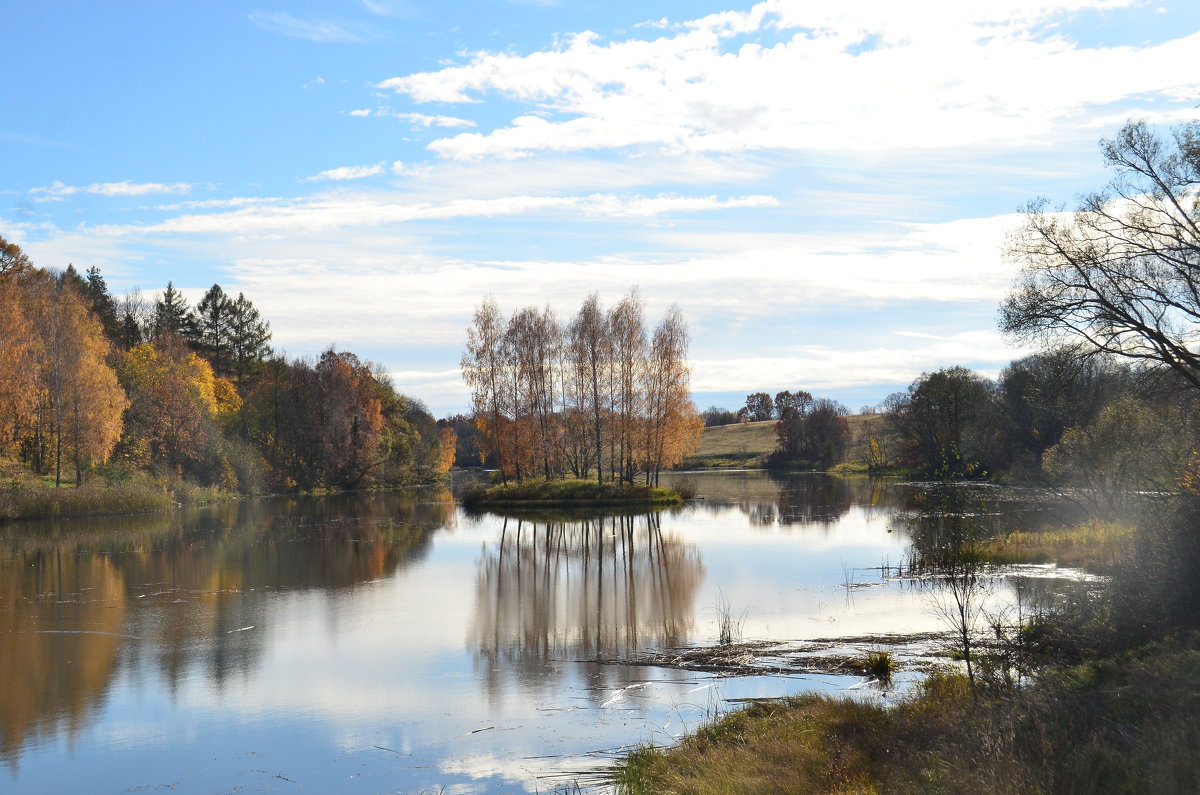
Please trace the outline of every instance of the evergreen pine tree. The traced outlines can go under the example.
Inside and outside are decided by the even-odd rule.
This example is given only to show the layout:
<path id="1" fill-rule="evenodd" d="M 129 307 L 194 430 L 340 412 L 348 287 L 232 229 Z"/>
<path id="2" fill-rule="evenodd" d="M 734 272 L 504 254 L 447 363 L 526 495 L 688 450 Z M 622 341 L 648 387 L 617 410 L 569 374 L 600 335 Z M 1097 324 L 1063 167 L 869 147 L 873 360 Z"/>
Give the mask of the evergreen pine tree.
<path id="1" fill-rule="evenodd" d="M 154 335 L 157 337 L 172 333 L 180 335 L 190 340 L 196 337 L 196 318 L 189 308 L 186 300 L 180 292 L 173 287 L 173 283 L 169 281 L 166 289 L 159 300 L 155 302 L 154 321 Z"/>
<path id="2" fill-rule="evenodd" d="M 83 286 L 83 295 L 90 304 L 92 310 L 100 321 L 106 335 L 110 341 L 116 344 L 120 344 L 122 335 L 117 310 L 116 303 L 110 294 L 105 280 L 96 266 L 91 266 L 87 271 Z"/>
<path id="3" fill-rule="evenodd" d="M 197 332 L 194 345 L 209 361 L 216 375 L 227 376 L 231 371 L 230 342 L 230 330 L 232 301 L 218 284 L 214 284 L 205 294 L 196 307 L 198 319 Z"/>
<path id="4" fill-rule="evenodd" d="M 269 323 L 262 319 L 259 312 L 243 294 L 239 293 L 238 297 L 230 303 L 229 347 L 232 356 L 233 372 L 237 383 L 240 387 L 263 360 L 271 355 L 271 349 L 268 343 L 271 338 Z"/>

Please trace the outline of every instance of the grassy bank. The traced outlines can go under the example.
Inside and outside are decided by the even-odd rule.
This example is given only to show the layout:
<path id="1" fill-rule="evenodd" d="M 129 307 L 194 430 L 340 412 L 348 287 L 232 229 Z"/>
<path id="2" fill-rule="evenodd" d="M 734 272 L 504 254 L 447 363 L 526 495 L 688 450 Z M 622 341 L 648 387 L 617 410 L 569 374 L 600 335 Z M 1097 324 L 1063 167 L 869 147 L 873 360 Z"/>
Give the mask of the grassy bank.
<path id="1" fill-rule="evenodd" d="M 469 507 L 507 506 L 516 507 L 626 506 L 657 505 L 677 505 L 683 502 L 683 495 L 671 489 L 635 484 L 599 483 L 588 480 L 532 480 L 512 484 L 495 486 L 470 492 L 463 497 L 463 503 Z"/>
<path id="2" fill-rule="evenodd" d="M 897 792 L 1191 792 L 1200 780 L 1200 758 L 1192 751 L 1200 745 L 1200 645 L 1194 635 L 1186 641 L 1148 647 L 1134 653 L 1049 674 L 1029 689 L 985 689 L 973 696 L 962 676 L 941 676 L 928 679 L 918 694 L 895 708 L 813 695 L 782 702 L 762 702 L 721 718 L 670 749 L 645 748 L 634 753 L 617 773 L 619 791 L 626 793 Z"/>
<path id="3" fill-rule="evenodd" d="M 1094 520 L 1077 526 L 1033 532 L 1012 532 L 987 541 L 982 546 L 982 553 L 989 562 L 1001 564 L 1036 563 L 1056 563 L 1061 566 L 1082 567 L 1092 571 L 1105 572 L 1116 566 L 1122 553 L 1133 540 L 1137 529 L 1130 523 Z"/>
<path id="4" fill-rule="evenodd" d="M 140 480 L 128 482 L 110 483 L 99 481 L 86 483 L 78 489 L 72 486 L 57 488 L 27 483 L 0 489 L 0 519 L 26 519 L 136 513 L 167 508 L 174 504 L 175 498 L 152 481 Z"/>

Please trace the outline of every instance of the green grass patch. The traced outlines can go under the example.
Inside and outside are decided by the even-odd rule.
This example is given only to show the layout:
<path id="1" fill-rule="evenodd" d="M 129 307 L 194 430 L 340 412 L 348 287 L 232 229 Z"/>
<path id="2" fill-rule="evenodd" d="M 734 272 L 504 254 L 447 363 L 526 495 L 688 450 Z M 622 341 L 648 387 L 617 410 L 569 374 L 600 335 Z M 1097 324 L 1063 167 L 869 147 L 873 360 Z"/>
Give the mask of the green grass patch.
<path id="1" fill-rule="evenodd" d="M 588 480 L 530 480 L 507 485 L 500 485 L 470 492 L 463 497 L 463 503 L 469 507 L 509 506 L 514 507 L 542 507 L 658 505 L 677 505 L 683 502 L 682 494 L 671 489 L 640 484 L 599 483 Z"/>
<path id="2" fill-rule="evenodd" d="M 1034 532 L 1014 532 L 999 536 L 984 543 L 981 551 L 988 561 L 1004 564 L 1029 563 L 1056 563 L 1061 566 L 1075 566 L 1100 571 L 1112 570 L 1136 533 L 1136 528 L 1128 523 L 1094 520 L 1073 527 L 1052 529 Z"/>

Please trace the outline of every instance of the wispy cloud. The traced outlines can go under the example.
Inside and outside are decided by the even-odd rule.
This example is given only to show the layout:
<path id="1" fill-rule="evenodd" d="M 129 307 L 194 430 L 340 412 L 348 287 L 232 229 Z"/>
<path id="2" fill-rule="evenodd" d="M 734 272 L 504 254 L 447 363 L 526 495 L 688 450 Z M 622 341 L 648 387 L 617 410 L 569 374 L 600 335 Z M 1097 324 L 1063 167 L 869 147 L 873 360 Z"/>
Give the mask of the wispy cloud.
<path id="1" fill-rule="evenodd" d="M 363 7 L 370 12 L 380 16 L 409 18 L 422 16 L 422 11 L 416 3 L 409 0 L 362 0 Z"/>
<path id="2" fill-rule="evenodd" d="M 127 181 L 108 183 L 95 183 L 85 186 L 74 186 L 68 185 L 56 180 L 51 185 L 32 189 L 28 192 L 39 195 L 39 201 L 56 201 L 75 194 L 88 194 L 112 197 L 129 197 L 155 194 L 188 193 L 193 188 L 192 184 L 186 183 L 165 184 L 161 183 L 134 183 Z"/>
<path id="3" fill-rule="evenodd" d="M 322 43 L 351 43 L 364 41 L 372 38 L 372 31 L 368 26 L 317 19 L 306 19 L 295 16 L 287 12 L 251 12 L 247 18 L 260 29 L 281 35 Z"/>
<path id="4" fill-rule="evenodd" d="M 1123 100 L 1136 105 L 1158 98 L 1174 101 L 1200 93 L 1200 79 L 1191 67 L 1200 34 L 1145 46 L 1091 47 L 1069 39 L 1056 26 L 1070 15 L 1130 6 L 1137 0 L 1000 0 L 985 4 L 935 0 L 918 5 L 871 0 L 847 0 L 834 8 L 801 0 L 767 0 L 744 12 L 725 12 L 689 22 L 651 41 L 635 38 L 606 42 L 593 32 L 576 33 L 551 50 L 531 53 L 475 52 L 462 64 L 385 80 L 377 85 L 422 102 L 476 103 L 495 93 L 530 109 L 492 132 L 462 134 L 432 142 L 430 149 L 446 158 L 512 157 L 534 152 L 656 146 L 673 151 L 727 152 L 754 149 L 868 150 L 976 146 L 1026 146 L 1087 125 L 1091 116 Z"/>
<path id="5" fill-rule="evenodd" d="M 384 173 L 384 167 L 381 163 L 376 165 L 346 166 L 325 170 L 313 176 L 307 177 L 304 181 L 316 181 L 327 180 L 340 181 L 360 179 Z"/>
<path id="6" fill-rule="evenodd" d="M 476 122 L 456 117 L 443 115 L 430 115 L 419 113 L 395 113 L 394 117 L 421 127 L 476 127 Z"/>
<path id="7" fill-rule="evenodd" d="M 136 237 L 147 233 L 242 235 L 273 235 L 283 233 L 322 232 L 351 227 L 368 227 L 428 220 L 445 220 L 463 218 L 489 218 L 556 211 L 595 216 L 647 218 L 670 214 L 775 206 L 777 201 L 774 197 L 757 195 L 725 198 L 705 197 L 594 194 L 587 196 L 511 196 L 489 199 L 461 199 L 437 204 L 397 202 L 371 195 L 330 195 L 284 203 L 247 207 L 227 212 L 181 215 L 155 224 L 126 226 L 114 225 L 93 227 L 103 235 Z M 330 169 L 322 179 L 353 179 L 383 173 L 385 165 Z M 398 173 L 395 163 L 391 171 Z"/>
<path id="8" fill-rule="evenodd" d="M 397 119 L 411 123 L 415 127 L 421 127 L 425 128 L 434 127 L 450 128 L 473 127 L 477 126 L 476 122 L 458 117 L 443 115 L 434 115 L 412 112 L 394 112 L 386 108 L 380 108 L 374 109 L 365 108 L 348 111 L 348 115 L 355 117 L 385 117 Z"/>

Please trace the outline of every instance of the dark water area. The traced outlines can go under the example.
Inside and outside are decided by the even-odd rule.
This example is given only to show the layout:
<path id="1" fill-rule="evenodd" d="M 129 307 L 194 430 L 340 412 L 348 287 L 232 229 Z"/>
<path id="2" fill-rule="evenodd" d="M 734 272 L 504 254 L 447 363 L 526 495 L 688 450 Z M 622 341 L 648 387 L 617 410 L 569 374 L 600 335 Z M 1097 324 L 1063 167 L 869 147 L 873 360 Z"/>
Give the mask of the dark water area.
<path id="1" fill-rule="evenodd" d="M 447 489 L 313 498 L 277 498 L 184 509 L 165 515 L 0 525 L 0 792 L 236 791 L 405 792 L 549 791 L 560 785 L 589 784 L 624 749 L 641 742 L 668 743 L 737 699 L 808 691 L 854 692 L 863 686 L 860 677 L 836 675 L 730 677 L 650 666 L 606 664 L 660 648 L 715 644 L 722 604 L 736 612 L 744 638 L 791 641 L 945 629 L 929 607 L 929 589 L 884 575 L 921 544 L 957 522 L 996 532 L 1062 520 L 1064 507 L 1038 495 L 984 487 L 943 491 L 878 479 L 745 472 L 689 474 L 703 498 L 682 508 L 647 514 L 510 516 L 465 514 Z"/>

